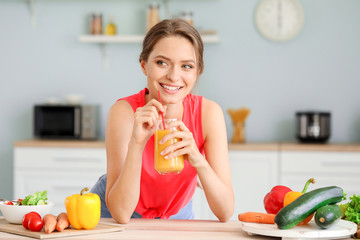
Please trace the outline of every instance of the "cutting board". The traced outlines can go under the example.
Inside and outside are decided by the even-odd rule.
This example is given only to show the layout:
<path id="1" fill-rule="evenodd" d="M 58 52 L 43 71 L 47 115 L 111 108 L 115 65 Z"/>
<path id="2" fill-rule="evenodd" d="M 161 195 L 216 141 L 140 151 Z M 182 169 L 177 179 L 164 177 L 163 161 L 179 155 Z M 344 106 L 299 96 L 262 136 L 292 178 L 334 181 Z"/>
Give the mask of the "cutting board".
<path id="1" fill-rule="evenodd" d="M 55 232 L 48 234 L 45 233 L 43 228 L 41 232 L 35 232 L 25 229 L 22 225 L 12 224 L 8 223 L 5 219 L 0 219 L 0 231 L 29 237 L 40 239 L 61 238 L 75 236 L 94 234 L 105 233 L 118 231 L 122 231 L 126 228 L 123 226 L 116 226 L 108 225 L 100 223 L 94 228 L 90 230 L 78 230 L 71 228 L 65 229 L 64 231 L 60 232 L 55 231 Z"/>
<path id="2" fill-rule="evenodd" d="M 237 232 L 241 231 L 239 221 L 229 221 L 225 223 L 222 223 L 216 220 L 196 220 L 162 219 L 140 219 L 132 218 L 128 224 L 124 225 L 116 223 L 114 219 L 110 218 L 103 218 L 99 221 L 103 224 L 115 226 L 125 226 L 127 230 L 164 230 L 164 229 L 172 231 L 186 231 L 209 232 Z"/>
<path id="3" fill-rule="evenodd" d="M 280 237 L 284 240 L 296 240 L 323 239 L 335 239 L 348 238 L 357 231 L 357 225 L 352 222 L 344 220 L 340 220 L 337 224 L 327 229 L 320 229 L 312 219 L 308 224 L 300 226 L 296 226 L 293 228 L 285 230 L 278 229 L 275 224 L 260 224 L 256 223 L 240 222 L 242 230 L 247 231 L 250 235 L 255 234 L 276 237 Z"/>

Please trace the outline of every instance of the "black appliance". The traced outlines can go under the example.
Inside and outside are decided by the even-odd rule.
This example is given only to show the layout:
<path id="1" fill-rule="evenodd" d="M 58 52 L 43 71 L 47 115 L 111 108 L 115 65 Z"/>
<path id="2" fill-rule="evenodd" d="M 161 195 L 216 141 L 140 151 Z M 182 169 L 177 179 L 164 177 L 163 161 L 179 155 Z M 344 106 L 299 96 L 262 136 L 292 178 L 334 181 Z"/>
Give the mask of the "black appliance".
<path id="1" fill-rule="evenodd" d="M 36 138 L 53 139 L 96 139 L 98 134 L 98 107 L 94 105 L 51 105 L 45 104 L 43 105 L 36 105 L 34 108 L 34 134 Z"/>
<path id="2" fill-rule="evenodd" d="M 330 138 L 331 132 L 331 112 L 313 111 L 305 111 L 303 112 L 296 112 L 297 126 L 296 124 L 297 130 L 297 137 L 301 142 L 308 143 L 324 143 Z"/>

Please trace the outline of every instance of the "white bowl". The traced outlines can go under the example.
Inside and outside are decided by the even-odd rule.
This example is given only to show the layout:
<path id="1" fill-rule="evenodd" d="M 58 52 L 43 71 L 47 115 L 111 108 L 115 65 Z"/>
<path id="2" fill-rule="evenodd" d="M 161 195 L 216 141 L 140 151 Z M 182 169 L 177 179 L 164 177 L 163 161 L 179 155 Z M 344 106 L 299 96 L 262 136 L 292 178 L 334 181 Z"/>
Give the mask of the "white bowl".
<path id="1" fill-rule="evenodd" d="M 6 221 L 10 223 L 17 224 L 22 224 L 22 219 L 24 215 L 28 213 L 33 211 L 38 213 L 40 214 L 42 218 L 47 214 L 51 212 L 50 211 L 54 205 L 54 203 L 50 201 L 47 201 L 48 204 L 44 205 L 26 206 L 18 205 L 5 205 L 5 202 L 0 202 L 0 209 Z"/>
<path id="2" fill-rule="evenodd" d="M 82 104 L 84 97 L 83 95 L 74 94 L 70 94 L 65 97 L 66 102 L 71 105 L 73 105 Z"/>

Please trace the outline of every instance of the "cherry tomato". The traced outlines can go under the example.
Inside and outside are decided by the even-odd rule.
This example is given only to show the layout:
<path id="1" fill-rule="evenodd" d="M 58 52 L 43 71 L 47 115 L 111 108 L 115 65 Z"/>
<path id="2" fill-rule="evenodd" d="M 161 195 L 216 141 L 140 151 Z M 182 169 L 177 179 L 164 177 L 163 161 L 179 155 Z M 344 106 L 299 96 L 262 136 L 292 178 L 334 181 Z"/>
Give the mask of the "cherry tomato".
<path id="1" fill-rule="evenodd" d="M 41 218 L 34 217 L 30 218 L 30 219 L 28 223 L 28 229 L 32 231 L 40 231 L 43 227 L 43 220 L 42 222 Z"/>
<path id="2" fill-rule="evenodd" d="M 28 224 L 30 219 L 33 218 L 37 218 L 41 220 L 41 216 L 36 212 L 30 212 L 24 215 L 22 220 L 22 224 L 24 228 L 29 229 Z"/>
<path id="3" fill-rule="evenodd" d="M 20 203 L 18 204 L 21 205 L 23 204 L 21 203 L 23 200 L 23 199 L 20 199 L 16 200 Z"/>
<path id="4" fill-rule="evenodd" d="M 5 205 L 14 205 L 13 202 L 9 201 L 7 201 L 6 200 Z"/>

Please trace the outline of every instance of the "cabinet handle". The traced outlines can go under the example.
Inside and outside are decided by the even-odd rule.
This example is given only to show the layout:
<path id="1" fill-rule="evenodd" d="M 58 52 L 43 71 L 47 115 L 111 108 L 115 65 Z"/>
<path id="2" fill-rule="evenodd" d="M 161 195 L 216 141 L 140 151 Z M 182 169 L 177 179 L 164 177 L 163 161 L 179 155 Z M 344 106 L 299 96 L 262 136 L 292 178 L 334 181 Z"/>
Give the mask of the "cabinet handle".
<path id="1" fill-rule="evenodd" d="M 95 162 L 102 162 L 102 160 L 101 158 L 87 157 L 75 157 L 77 158 L 71 157 L 53 157 L 53 160 L 56 162 L 90 162 L 88 163 Z"/>
<path id="2" fill-rule="evenodd" d="M 360 161 L 337 161 L 327 160 L 323 160 L 322 162 L 321 160 L 321 165 L 325 167 L 360 167 Z"/>

